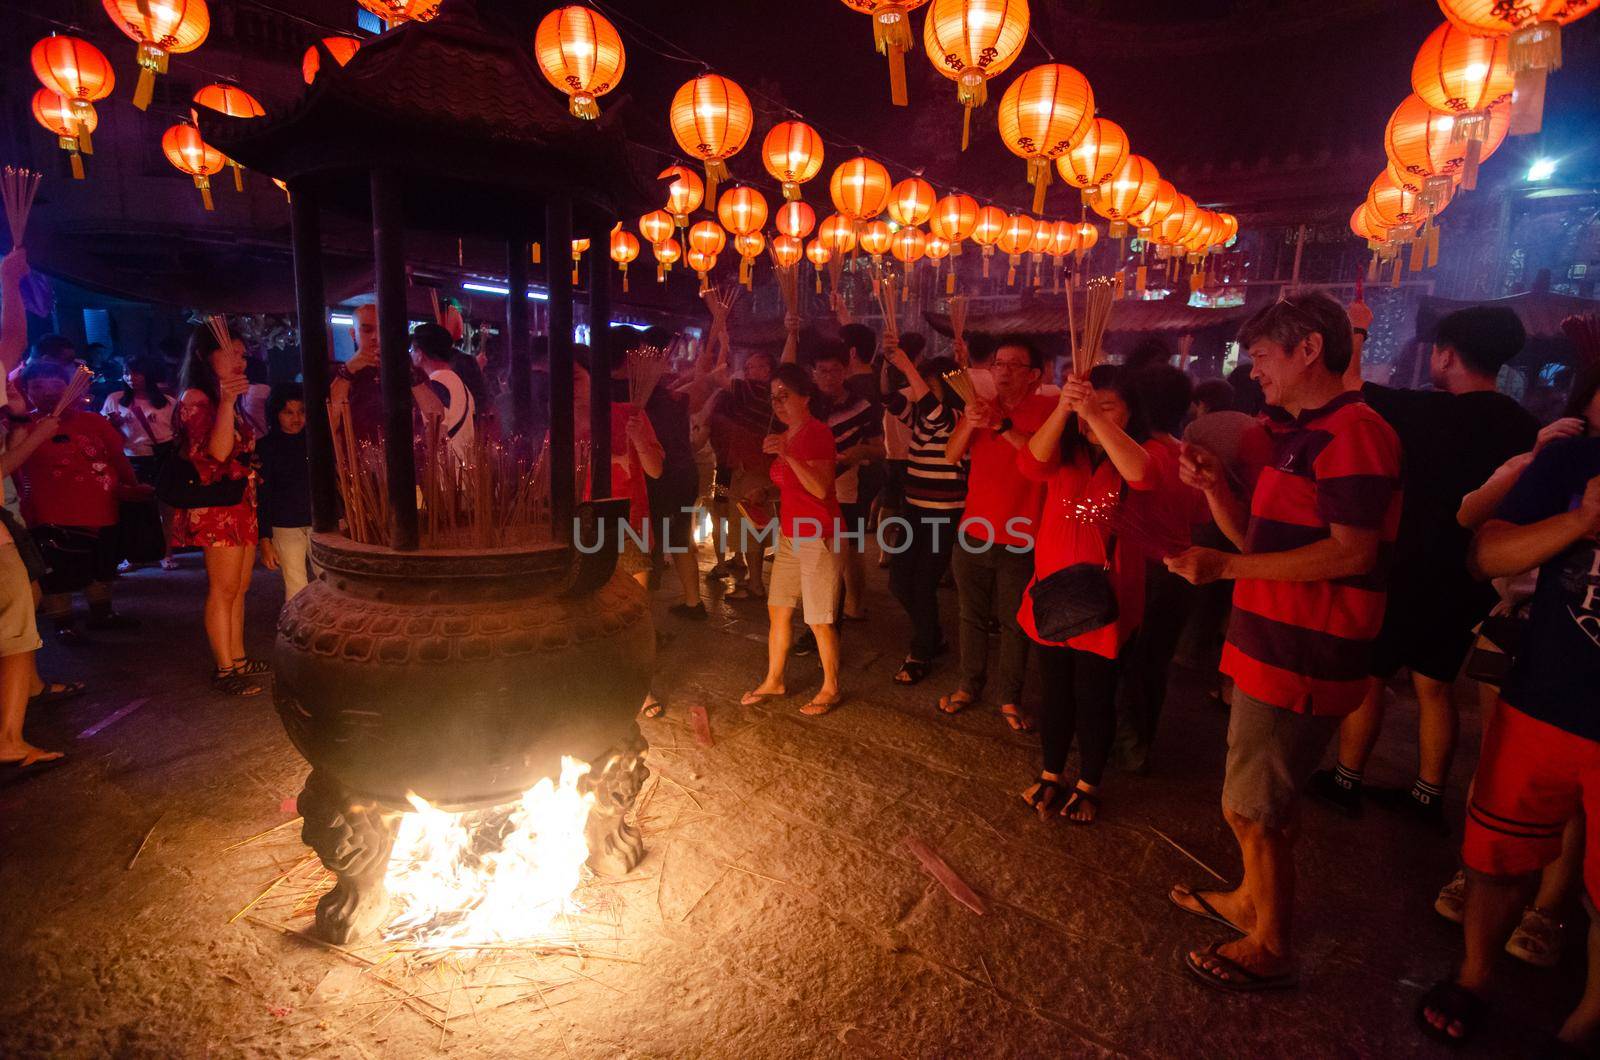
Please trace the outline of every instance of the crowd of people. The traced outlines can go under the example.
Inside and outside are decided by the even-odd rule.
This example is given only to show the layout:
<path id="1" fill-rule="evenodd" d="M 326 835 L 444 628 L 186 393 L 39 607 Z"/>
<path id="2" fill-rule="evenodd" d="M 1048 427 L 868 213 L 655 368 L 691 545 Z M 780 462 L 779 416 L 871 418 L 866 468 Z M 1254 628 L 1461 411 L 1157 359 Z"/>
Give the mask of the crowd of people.
<path id="1" fill-rule="evenodd" d="M 850 624 L 868 622 L 868 574 L 875 555 L 911 628 L 894 684 L 940 682 L 927 707 L 948 716 L 988 703 L 1015 732 L 1038 735 L 1041 767 L 1019 794 L 1037 816 L 1091 827 L 1111 804 L 1110 771 L 1151 772 L 1171 670 L 1180 651 L 1216 676 L 1215 700 L 1229 712 L 1222 810 L 1240 848 L 1244 876 L 1232 890 L 1173 887 L 1172 904 L 1233 934 L 1184 954 L 1186 970 L 1212 988 L 1246 993 L 1296 984 L 1294 851 L 1306 793 L 1356 817 L 1373 801 L 1400 808 L 1425 835 L 1450 831 L 1444 803 L 1461 728 L 1456 693 L 1464 673 L 1478 687 L 1484 734 L 1462 834 L 1462 872 L 1444 884 L 1436 908 L 1463 925 L 1464 959 L 1418 1006 L 1422 1032 L 1456 1044 L 1478 1033 L 1497 952 L 1553 966 L 1577 889 L 1600 893 L 1600 365 L 1579 374 L 1566 415 L 1543 426 L 1495 384 L 1525 338 L 1510 310 L 1471 308 L 1441 320 L 1430 360 L 1432 390 L 1399 390 L 1364 381 L 1361 356 L 1371 312 L 1315 293 L 1287 296 L 1257 312 L 1238 335 L 1248 372 L 1196 384 L 1156 342 L 1080 374 L 1061 374 L 1029 336 L 956 336 L 954 356 L 931 356 L 921 335 L 880 336 L 856 323 L 771 354 L 708 347 L 635 404 L 628 392 L 628 359 L 637 348 L 673 349 L 671 333 L 613 328 L 611 380 L 593 381 L 586 349 L 576 351 L 575 426 L 583 443 L 593 385 L 613 387 L 608 493 L 629 501 L 618 566 L 642 585 L 673 570 L 682 596 L 667 609 L 676 620 L 704 620 L 706 581 L 729 601 L 765 601 L 767 664 L 743 704 L 790 700 L 790 660 L 814 653 L 822 678 L 798 709 L 818 717 L 869 691 L 840 681 Z M 294 386 L 273 387 L 252 416 L 245 346 L 197 325 L 172 389 L 163 361 L 138 359 L 95 407 L 57 408 L 78 367 L 77 350 L 58 336 L 28 344 L 17 290 L 27 262 L 17 250 L 0 262 L 0 354 L 8 379 L 0 527 L 0 761 L 31 769 L 59 757 L 23 740 L 26 708 L 83 690 L 38 674 L 39 626 L 64 643 L 134 622 L 112 606 L 119 565 L 173 564 L 175 550 L 199 549 L 208 579 L 203 619 L 218 693 L 247 697 L 264 691 L 271 665 L 245 653 L 244 604 L 256 561 L 281 572 L 286 598 L 307 585 L 310 513 L 303 394 Z M 492 404 L 450 329 L 430 322 L 412 332 L 413 397 L 463 456 L 493 424 Z M 1392 682 L 1406 670 L 1419 707 L 1416 778 L 1408 790 L 1376 790 L 1364 782 Z M 375 313 L 355 312 L 355 356 L 338 367 L 329 398 L 366 440 L 384 437 Z M 1600 1040 L 1600 929 L 1591 924 L 1587 990 L 1550 1047 L 1575 1052 Z M 948 640 L 940 598 L 953 590 L 957 623 Z M 668 704 L 652 692 L 641 711 L 656 717 Z M 76 595 L 85 599 L 85 633 L 73 619 Z"/>

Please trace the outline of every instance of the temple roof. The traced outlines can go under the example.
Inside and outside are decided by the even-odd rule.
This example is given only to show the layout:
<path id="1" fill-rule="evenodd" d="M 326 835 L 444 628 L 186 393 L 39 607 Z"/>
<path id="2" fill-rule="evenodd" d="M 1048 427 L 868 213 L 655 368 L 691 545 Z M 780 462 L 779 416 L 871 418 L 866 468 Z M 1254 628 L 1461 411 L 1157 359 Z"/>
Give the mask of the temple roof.
<path id="1" fill-rule="evenodd" d="M 1189 306 L 1181 295 L 1159 301 L 1123 300 L 1116 302 L 1107 331 L 1113 335 L 1152 332 L 1191 334 L 1218 327 L 1234 328 L 1254 310 L 1241 306 L 1222 308 L 1197 308 Z M 1065 335 L 1069 323 L 1063 297 L 1042 298 L 1018 308 L 993 312 L 969 312 L 966 321 L 966 331 L 994 334 L 1019 333 L 1033 335 Z M 944 336 L 952 334 L 948 313 L 926 312 L 924 316 L 930 326 Z"/>
<path id="2" fill-rule="evenodd" d="M 618 125 L 575 119 L 538 70 L 523 34 L 511 33 L 480 14 L 475 0 L 445 0 L 436 19 L 399 25 L 366 44 L 342 67 L 322 48 L 321 72 L 293 107 L 265 118 L 233 119 L 203 108 L 199 117 L 205 141 L 250 168 L 280 179 L 311 181 L 329 205 L 360 215 L 368 209 L 368 173 L 391 167 L 403 174 L 408 221 L 416 227 L 503 233 L 519 221 L 536 237 L 543 227 L 543 198 L 551 194 L 568 195 L 595 220 L 633 211 L 642 189 Z"/>

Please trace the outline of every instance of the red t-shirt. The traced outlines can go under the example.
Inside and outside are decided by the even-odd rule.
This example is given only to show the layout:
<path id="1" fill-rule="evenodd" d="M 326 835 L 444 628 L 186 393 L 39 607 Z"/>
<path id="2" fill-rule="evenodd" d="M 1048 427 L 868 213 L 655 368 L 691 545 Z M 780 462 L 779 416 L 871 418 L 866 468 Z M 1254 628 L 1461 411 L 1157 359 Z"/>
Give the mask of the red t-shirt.
<path id="1" fill-rule="evenodd" d="M 1043 482 L 1031 480 L 1019 470 L 1018 450 L 993 429 L 980 429 L 973 432 L 967 453 L 969 460 L 967 495 L 960 528 L 967 537 L 993 542 L 998 545 L 1026 545 L 1035 533 L 1044 494 Z M 1025 435 L 1037 431 L 1054 410 L 1057 399 L 1032 393 L 1008 413 L 1015 429 Z"/>
<path id="2" fill-rule="evenodd" d="M 1261 470 L 1252 497 L 1244 553 L 1284 552 L 1329 538 L 1334 524 L 1380 532 L 1380 561 L 1372 573 L 1334 580 L 1292 582 L 1260 579 L 1238 579 L 1221 667 L 1246 695 L 1278 707 L 1318 715 L 1347 715 L 1360 705 L 1369 684 L 1371 646 L 1381 627 L 1386 605 L 1387 566 L 1399 524 L 1401 447 L 1394 430 L 1354 391 L 1292 419 L 1282 412 L 1261 421 L 1272 442 L 1271 462 Z"/>
<path id="3" fill-rule="evenodd" d="M 137 479 L 123 451 L 124 441 L 120 433 L 102 416 L 85 411 L 65 414 L 56 433 L 44 441 L 16 472 L 24 517 L 28 524 L 99 528 L 115 524 L 119 517 L 118 485 L 136 486 Z"/>
<path id="4" fill-rule="evenodd" d="M 1034 557 L 1034 575 L 1029 585 L 1076 563 L 1104 564 L 1111 528 L 1068 515 L 1068 508 L 1085 499 L 1114 503 L 1121 493 L 1124 480 L 1108 457 L 1092 467 L 1087 455 L 1080 453 L 1073 464 L 1061 464 L 1058 449 L 1048 462 L 1039 462 L 1025 445 L 1017 454 L 1016 467 L 1029 481 L 1044 483 L 1045 493 Z M 1117 602 L 1117 620 L 1069 639 L 1064 646 L 1114 659 L 1143 618 L 1146 559 L 1142 550 L 1123 534 L 1118 534 L 1109 577 Z M 1031 594 L 1025 590 L 1017 617 L 1022 630 L 1037 643 L 1061 646 L 1040 636 L 1034 619 Z M 1152 458 L 1146 479 L 1129 483 L 1125 503 L 1160 488 L 1160 463 Z M 1145 448 L 1154 458 L 1153 443 L 1145 443 Z"/>
<path id="5" fill-rule="evenodd" d="M 1180 443 L 1166 438 L 1152 438 L 1144 446 L 1154 462 L 1155 488 L 1130 495 L 1126 501 L 1130 513 L 1137 522 L 1139 533 L 1129 535 L 1133 543 L 1155 562 L 1190 548 L 1193 528 L 1211 522 L 1210 509 L 1203 493 L 1184 484 L 1179 476 Z"/>
<path id="6" fill-rule="evenodd" d="M 826 534 L 830 538 L 836 530 L 841 508 L 831 486 L 826 497 L 819 499 L 805 488 L 783 457 L 773 459 L 770 470 L 771 479 L 780 489 L 779 527 L 785 536 L 798 539 L 813 538 Z M 838 457 L 833 435 L 827 424 L 815 418 L 810 418 L 788 438 L 788 452 L 793 459 L 807 461 L 834 461 Z"/>

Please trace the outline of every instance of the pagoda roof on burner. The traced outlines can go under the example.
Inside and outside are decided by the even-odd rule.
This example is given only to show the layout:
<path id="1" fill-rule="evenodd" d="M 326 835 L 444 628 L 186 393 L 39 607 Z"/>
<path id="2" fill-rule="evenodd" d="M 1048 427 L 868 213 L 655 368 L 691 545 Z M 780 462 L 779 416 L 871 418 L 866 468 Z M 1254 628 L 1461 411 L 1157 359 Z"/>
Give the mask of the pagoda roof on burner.
<path id="1" fill-rule="evenodd" d="M 264 118 L 236 119 L 202 108 L 199 118 L 203 139 L 242 165 L 282 180 L 306 180 L 321 191 L 327 204 L 361 214 L 367 212 L 369 172 L 390 167 L 403 174 L 408 222 L 422 227 L 501 234 L 520 217 L 535 234 L 542 228 L 543 198 L 552 194 L 572 197 L 579 212 L 607 218 L 633 209 L 646 188 L 631 161 L 620 125 L 604 120 L 584 121 L 569 115 L 565 100 L 543 77 L 531 53 L 531 30 L 522 34 L 480 13 L 476 0 L 445 0 L 434 20 L 404 23 L 367 42 L 343 67 L 317 42 L 321 65 L 314 82 L 291 108 Z"/>

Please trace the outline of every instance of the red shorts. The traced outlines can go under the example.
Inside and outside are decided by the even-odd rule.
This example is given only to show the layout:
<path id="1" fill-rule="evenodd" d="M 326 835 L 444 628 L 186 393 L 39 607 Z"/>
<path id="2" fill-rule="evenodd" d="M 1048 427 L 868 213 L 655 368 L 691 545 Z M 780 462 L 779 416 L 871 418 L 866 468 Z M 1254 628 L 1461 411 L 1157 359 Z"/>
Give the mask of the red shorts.
<path id="1" fill-rule="evenodd" d="M 1559 856 L 1565 824 L 1582 809 L 1588 815 L 1583 876 L 1590 898 L 1600 904 L 1600 744 L 1531 717 L 1501 700 L 1484 738 L 1467 814 L 1462 851 L 1467 868 L 1489 876 L 1518 876 L 1536 873 Z"/>

